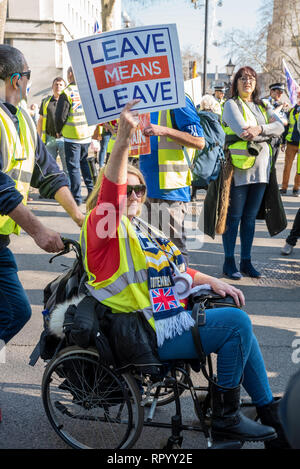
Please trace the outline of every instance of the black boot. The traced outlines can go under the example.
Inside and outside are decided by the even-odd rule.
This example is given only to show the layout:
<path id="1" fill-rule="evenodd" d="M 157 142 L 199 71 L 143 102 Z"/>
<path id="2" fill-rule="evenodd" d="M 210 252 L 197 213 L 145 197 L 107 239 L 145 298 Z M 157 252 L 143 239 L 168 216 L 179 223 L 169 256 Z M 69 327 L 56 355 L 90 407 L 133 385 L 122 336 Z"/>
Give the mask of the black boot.
<path id="1" fill-rule="evenodd" d="M 277 435 L 274 429 L 270 426 L 262 425 L 246 417 L 240 410 L 240 386 L 228 391 L 222 391 L 217 386 L 213 386 L 212 395 L 213 404 L 212 421 L 212 439 L 226 439 L 244 441 L 263 441 L 275 439 Z"/>
<path id="2" fill-rule="evenodd" d="M 262 407 L 257 407 L 257 414 L 262 424 L 271 426 L 275 429 L 277 434 L 277 438 L 271 441 L 265 442 L 265 447 L 268 449 L 292 449 L 288 442 L 286 438 L 279 418 L 278 411 L 280 400 L 275 398 L 273 402 L 269 404 Z"/>

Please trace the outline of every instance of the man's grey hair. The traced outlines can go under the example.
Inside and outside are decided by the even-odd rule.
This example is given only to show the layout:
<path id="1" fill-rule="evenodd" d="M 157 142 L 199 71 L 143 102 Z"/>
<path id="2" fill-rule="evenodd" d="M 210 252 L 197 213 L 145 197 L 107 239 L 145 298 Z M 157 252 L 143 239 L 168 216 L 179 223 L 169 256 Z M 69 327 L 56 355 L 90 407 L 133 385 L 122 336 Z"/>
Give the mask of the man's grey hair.
<path id="1" fill-rule="evenodd" d="M 221 109 L 220 105 L 213 96 L 207 94 L 202 97 L 200 103 L 200 109 L 206 111 L 210 111 L 216 113 L 221 114 Z"/>
<path id="2" fill-rule="evenodd" d="M 21 51 L 9 45 L 5 44 L 0 44 L 0 79 L 4 80 L 8 77 L 15 73 L 22 73 L 26 64 L 25 58 Z"/>

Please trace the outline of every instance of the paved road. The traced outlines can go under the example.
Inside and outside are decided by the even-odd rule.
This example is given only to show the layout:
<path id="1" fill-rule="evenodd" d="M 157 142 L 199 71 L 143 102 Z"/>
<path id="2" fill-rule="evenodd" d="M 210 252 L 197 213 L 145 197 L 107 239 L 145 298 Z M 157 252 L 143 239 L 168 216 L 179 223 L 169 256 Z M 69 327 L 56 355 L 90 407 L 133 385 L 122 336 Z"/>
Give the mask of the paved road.
<path id="1" fill-rule="evenodd" d="M 45 449 L 67 448 L 53 431 L 45 415 L 40 396 L 40 388 L 44 365 L 40 360 L 34 368 L 28 365 L 29 357 L 39 337 L 42 326 L 42 290 L 46 284 L 63 270 L 62 264 L 71 265 L 72 259 L 68 256 L 51 264 L 47 263 L 51 256 L 38 249 L 24 232 L 20 237 L 14 237 L 10 247 L 16 255 L 21 280 L 29 296 L 33 312 L 31 320 L 6 348 L 6 364 L 0 364 L 0 400 L 3 412 L 3 421 L 0 427 L 0 448 Z M 280 251 L 299 205 L 300 199 L 287 195 L 283 199 L 289 223 L 288 229 L 272 239 L 268 236 L 264 222 L 257 222 L 257 229 L 253 252 L 254 265 L 264 273 L 263 277 L 258 280 L 243 278 L 238 284 L 245 293 L 247 300 L 246 311 L 250 314 L 264 357 L 273 392 L 277 394 L 283 393 L 289 377 L 299 368 L 299 364 L 292 361 L 292 353 L 299 362 L 300 356 L 295 348 L 300 346 L 300 244 L 291 257 L 281 257 Z M 194 242 L 192 229 L 188 237 L 191 248 L 191 266 L 222 278 L 223 251 L 219 235 L 215 240 L 205 237 L 201 247 L 201 238 Z M 57 202 L 41 200 L 34 194 L 34 200 L 29 204 L 34 213 L 48 226 L 59 231 L 65 236 L 79 239 L 79 230 L 57 204 Z M 158 449 L 161 440 L 169 436 L 169 431 L 146 428 L 135 447 Z M 183 447 L 187 449 L 204 448 L 204 441 L 200 434 L 185 431 Z M 189 423 L 195 419 L 190 398 L 185 394 L 182 399 L 184 415 Z M 159 409 L 158 418 L 168 420 L 173 411 L 172 405 Z M 187 224 L 191 230 L 196 209 L 191 206 Z M 282 172 L 282 156 L 278 163 L 279 174 Z M 198 210 L 203 199 L 203 194 L 199 194 Z M 258 444 L 245 446 L 252 448 L 263 447 Z"/>

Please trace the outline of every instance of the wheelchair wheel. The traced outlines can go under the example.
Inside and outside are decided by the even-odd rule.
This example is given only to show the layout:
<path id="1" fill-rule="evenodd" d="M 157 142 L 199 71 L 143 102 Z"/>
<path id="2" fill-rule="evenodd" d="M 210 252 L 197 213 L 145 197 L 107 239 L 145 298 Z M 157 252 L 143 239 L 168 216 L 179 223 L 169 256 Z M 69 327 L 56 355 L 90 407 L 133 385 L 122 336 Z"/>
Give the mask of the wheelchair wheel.
<path id="1" fill-rule="evenodd" d="M 174 396 L 174 392 L 172 383 L 171 378 L 171 374 L 170 371 L 164 379 L 164 385 L 162 386 L 158 397 L 157 406 L 163 406 L 168 404 L 174 401 L 175 397 Z M 176 377 L 177 377 L 179 396 L 185 391 L 184 387 L 181 387 L 180 384 L 187 385 L 187 374 L 189 377 L 191 370 L 190 364 L 184 363 L 182 367 L 175 367 Z M 150 407 L 153 401 L 155 394 L 157 388 L 155 386 L 151 391 L 150 398 L 146 404 L 146 407 Z"/>
<path id="2" fill-rule="evenodd" d="M 46 366 L 42 383 L 42 398 L 47 417 L 57 434 L 69 445 L 73 448 L 84 449 L 127 449 L 132 447 L 139 437 L 143 427 L 144 416 L 143 407 L 140 406 L 141 394 L 133 377 L 126 373 L 119 375 L 112 369 L 101 364 L 97 351 L 93 349 L 83 349 L 76 347 L 70 347 L 65 349 Z"/>

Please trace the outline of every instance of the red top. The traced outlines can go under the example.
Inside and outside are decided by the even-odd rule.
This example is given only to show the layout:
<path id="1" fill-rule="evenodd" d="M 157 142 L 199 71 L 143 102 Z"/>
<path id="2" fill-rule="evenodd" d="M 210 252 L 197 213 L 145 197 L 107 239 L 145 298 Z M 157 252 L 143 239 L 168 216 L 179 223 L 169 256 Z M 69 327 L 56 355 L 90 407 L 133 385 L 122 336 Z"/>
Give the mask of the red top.
<path id="1" fill-rule="evenodd" d="M 87 256 L 89 269 L 96 277 L 96 282 L 100 282 L 113 276 L 119 267 L 120 261 L 119 244 L 117 230 L 126 205 L 127 191 L 127 184 L 115 184 L 103 176 L 103 178 L 97 201 L 97 206 L 92 210 L 87 222 Z M 193 279 L 197 271 L 193 269 L 187 268 L 187 272 Z"/>

